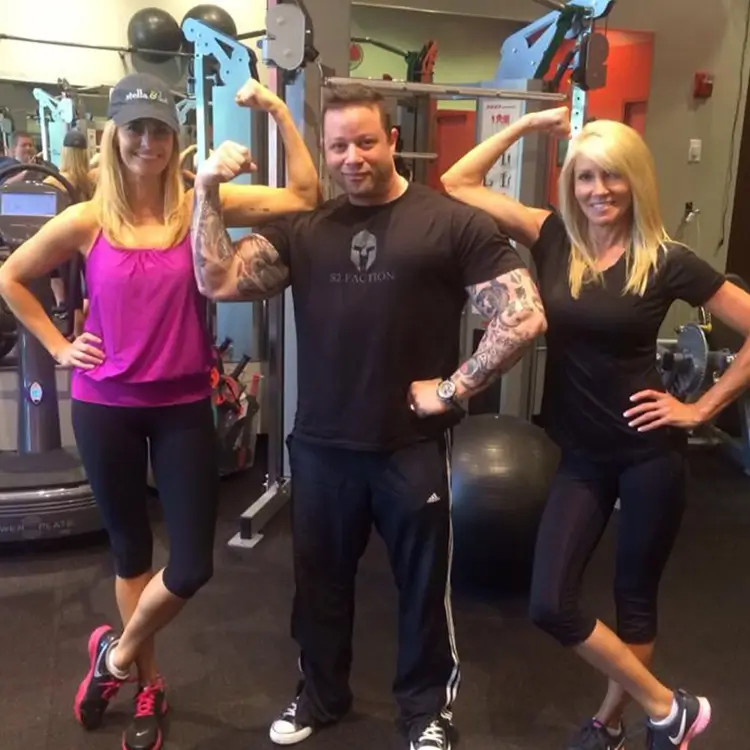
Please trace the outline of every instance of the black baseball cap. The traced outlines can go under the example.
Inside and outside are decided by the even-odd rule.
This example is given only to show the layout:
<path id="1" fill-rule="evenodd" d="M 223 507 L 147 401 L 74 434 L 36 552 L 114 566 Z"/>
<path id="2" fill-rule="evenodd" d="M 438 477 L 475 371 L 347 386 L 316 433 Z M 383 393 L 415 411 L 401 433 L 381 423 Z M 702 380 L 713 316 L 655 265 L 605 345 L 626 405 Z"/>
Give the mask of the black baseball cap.
<path id="1" fill-rule="evenodd" d="M 87 149 L 88 145 L 86 137 L 80 130 L 70 128 L 64 136 L 63 145 L 65 147 L 81 149 Z"/>
<path id="2" fill-rule="evenodd" d="M 153 119 L 163 123 L 178 134 L 180 129 L 176 107 L 172 96 L 166 85 L 158 78 L 149 74 L 135 73 L 124 77 L 111 90 L 108 115 L 118 126 L 124 126 L 138 119 Z"/>

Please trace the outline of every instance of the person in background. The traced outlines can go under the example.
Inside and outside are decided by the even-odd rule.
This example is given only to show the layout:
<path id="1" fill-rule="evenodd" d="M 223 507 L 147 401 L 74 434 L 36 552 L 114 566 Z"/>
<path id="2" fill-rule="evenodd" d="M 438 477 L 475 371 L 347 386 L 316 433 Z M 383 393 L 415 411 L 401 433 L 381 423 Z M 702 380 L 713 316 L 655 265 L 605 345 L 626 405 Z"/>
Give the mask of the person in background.
<path id="1" fill-rule="evenodd" d="M 85 135 L 77 129 L 69 129 L 64 138 L 60 159 L 59 172 L 73 187 L 78 201 L 87 201 L 92 199 L 96 185 L 90 166 L 88 151 L 88 143 Z M 62 308 L 65 303 L 65 284 L 56 268 L 51 273 L 51 284 L 57 308 Z M 49 176 L 42 181 L 47 184 L 51 185 L 65 191 L 63 184 L 56 177 Z"/>
<path id="2" fill-rule="evenodd" d="M 77 445 L 111 543 L 115 566 L 115 595 L 123 627 L 101 624 L 88 637 L 87 670 L 74 699 L 75 718 L 89 731 L 98 727 L 109 704 L 134 671 L 137 684 L 132 724 L 124 731 L 123 750 L 153 750 L 162 746 L 162 719 L 167 709 L 165 685 L 155 662 L 154 639 L 212 577 L 214 536 L 219 488 L 217 444 L 210 398 L 211 337 L 206 325 L 206 304 L 197 287 L 193 271 L 190 226 L 195 196 L 185 191 L 180 171 L 177 111 L 166 84 L 151 75 L 130 74 L 117 83 L 110 94 L 109 119 L 103 131 L 97 189 L 92 201 L 75 204 L 51 219 L 0 268 L 0 292 L 17 318 L 36 336 L 60 365 L 73 368 L 71 391 L 73 424 Z M 267 110 L 276 120 L 286 151 L 289 176 L 287 188 L 275 189 L 260 185 L 223 185 L 217 201 L 228 224 L 245 227 L 290 211 L 308 211 L 318 203 L 318 181 L 315 166 L 285 104 L 252 79 L 236 96 L 237 104 Z M 62 336 L 26 285 L 72 258 L 76 252 L 85 256 L 87 293 L 90 303 L 83 334 L 71 342 Z M 169 541 L 169 559 L 165 568 L 153 570 L 152 534 L 147 505 L 147 463 L 151 458 Z M 238 148 L 236 144 L 223 144 L 216 151 Z"/>
<path id="3" fill-rule="evenodd" d="M 34 162 L 36 157 L 37 152 L 33 138 L 30 134 L 22 131 L 14 131 L 10 139 L 10 149 L 8 155 L 4 158 L 0 159 L 0 170 L 11 166 L 15 164 L 30 164 Z M 27 172 L 19 172 L 3 180 L 3 182 L 10 183 L 24 181 L 27 177 Z"/>
<path id="4" fill-rule="evenodd" d="M 383 96 L 366 86 L 354 85 L 328 90 L 322 117 L 326 167 L 344 193 L 312 213 L 299 213 L 266 226 L 233 244 L 226 233 L 220 205 L 221 183 L 248 164 L 248 153 L 212 156 L 198 168 L 193 233 L 194 262 L 200 290 L 217 301 L 271 298 L 292 284 L 298 349 L 298 404 L 289 449 L 292 484 L 292 528 L 295 580 L 292 633 L 300 648 L 301 688 L 269 728 L 272 741 L 285 746 L 304 741 L 320 728 L 340 720 L 351 708 L 350 676 L 356 571 L 374 526 L 385 541 L 399 594 L 399 651 L 394 689 L 402 727 L 412 750 L 450 750 L 453 709 L 461 678 L 452 614 L 450 580 L 452 554 L 450 468 L 451 429 L 464 416 L 463 404 L 512 367 L 546 326 L 543 311 L 527 268 L 489 216 L 397 174 L 394 161 L 398 133 L 390 126 Z M 459 363 L 460 324 L 468 300 L 486 314 L 488 328 L 473 357 Z"/>
<path id="5" fill-rule="evenodd" d="M 88 144 L 85 134 L 76 129 L 69 129 L 65 136 L 60 158 L 59 171 L 62 176 L 68 180 L 76 191 L 78 201 L 87 201 L 92 199 L 96 188 L 96 183 L 93 175 L 88 152 Z M 47 184 L 52 185 L 64 191 L 63 185 L 54 177 L 50 176 L 43 180 Z"/>
<path id="6" fill-rule="evenodd" d="M 664 686 L 650 670 L 657 632 L 657 599 L 660 580 L 676 538 L 686 504 L 686 431 L 709 421 L 746 389 L 750 380 L 750 345 L 746 342 L 731 368 L 696 403 L 685 404 L 665 392 L 656 365 L 656 341 L 664 317 L 675 299 L 703 307 L 746 337 L 750 329 L 750 297 L 683 245 L 671 241 L 662 221 L 654 163 L 646 144 L 634 129 L 615 121 L 591 120 L 570 143 L 559 181 L 559 213 L 525 205 L 482 186 L 483 178 L 504 152 L 527 133 L 548 133 L 568 138 L 570 131 L 569 110 L 560 108 L 527 115 L 478 145 L 441 176 L 449 195 L 490 213 L 513 239 L 531 249 L 548 323 L 542 421 L 561 448 L 562 458 L 538 531 L 530 608 L 534 623 L 609 677 L 608 691 L 600 708 L 568 746 L 571 750 L 615 750 L 624 746 L 623 710 L 628 695 L 635 699 L 647 714 L 648 750 L 683 750 L 708 727 L 712 713 L 708 699 Z M 586 567 L 620 498 L 615 582 L 616 632 L 580 608 L 580 585 Z"/>

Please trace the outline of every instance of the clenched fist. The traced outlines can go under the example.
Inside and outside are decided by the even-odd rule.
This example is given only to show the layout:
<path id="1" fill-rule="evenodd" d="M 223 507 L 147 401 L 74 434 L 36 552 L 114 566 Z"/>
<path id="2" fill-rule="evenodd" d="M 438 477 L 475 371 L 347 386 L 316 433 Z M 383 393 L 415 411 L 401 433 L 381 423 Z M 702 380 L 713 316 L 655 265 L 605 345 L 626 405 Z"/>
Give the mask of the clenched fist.
<path id="1" fill-rule="evenodd" d="M 570 109 L 566 106 L 540 111 L 530 115 L 534 129 L 561 138 L 569 138 L 571 133 L 570 114 Z"/>
<path id="2" fill-rule="evenodd" d="M 270 112 L 279 108 L 285 106 L 282 100 L 269 89 L 251 77 L 242 87 L 235 96 L 235 101 L 239 106 L 255 108 Z"/>
<path id="3" fill-rule="evenodd" d="M 208 158 L 201 163 L 196 174 L 196 182 L 204 186 L 211 186 L 230 181 L 241 174 L 255 171 L 256 167 L 251 158 L 250 150 L 246 147 L 230 141 L 226 141 L 210 154 Z"/>

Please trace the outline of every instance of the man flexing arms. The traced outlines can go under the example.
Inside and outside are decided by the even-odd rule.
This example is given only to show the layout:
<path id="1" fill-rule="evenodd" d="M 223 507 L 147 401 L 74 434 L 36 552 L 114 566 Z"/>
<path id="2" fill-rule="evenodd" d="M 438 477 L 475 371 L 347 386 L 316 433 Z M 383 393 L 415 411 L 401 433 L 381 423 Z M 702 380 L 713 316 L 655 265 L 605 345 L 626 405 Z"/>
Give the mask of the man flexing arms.
<path id="1" fill-rule="evenodd" d="M 345 193 L 314 211 L 288 216 L 233 244 L 225 232 L 218 203 L 219 184 L 249 167 L 249 152 L 236 145 L 220 149 L 201 166 L 196 177 L 196 205 L 192 230 L 196 276 L 201 292 L 215 300 L 263 300 L 293 286 L 298 349 L 298 402 L 293 433 L 288 441 L 292 480 L 294 562 L 296 589 L 291 627 L 301 650 L 302 683 L 296 697 L 271 726 L 271 739 L 278 744 L 293 744 L 309 737 L 315 729 L 338 720 L 351 708 L 350 673 L 356 569 L 373 525 L 384 539 L 400 595 L 398 664 L 394 690 L 411 750 L 449 750 L 452 707 L 461 680 L 450 599 L 451 526 L 450 519 L 450 430 L 464 415 L 462 404 L 512 367 L 547 325 L 537 290 L 524 264 L 489 216 L 417 183 L 409 183 L 394 170 L 396 130 L 389 128 L 381 95 L 357 84 L 331 91 L 324 109 L 324 144 L 327 166 Z M 468 297 L 488 319 L 487 330 L 473 357 L 459 367 L 460 323 Z"/>

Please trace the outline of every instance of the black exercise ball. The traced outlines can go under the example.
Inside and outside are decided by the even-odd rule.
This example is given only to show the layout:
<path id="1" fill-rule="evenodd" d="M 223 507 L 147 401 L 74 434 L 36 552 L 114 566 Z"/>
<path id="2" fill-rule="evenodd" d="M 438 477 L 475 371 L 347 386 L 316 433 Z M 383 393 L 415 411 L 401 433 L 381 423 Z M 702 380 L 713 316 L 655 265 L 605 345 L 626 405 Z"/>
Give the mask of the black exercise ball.
<path id="1" fill-rule="evenodd" d="M 129 23 L 127 32 L 129 45 L 140 49 L 156 50 L 171 53 L 167 55 L 162 55 L 146 52 L 136 53 L 144 60 L 151 63 L 162 63 L 168 61 L 174 53 L 179 52 L 182 44 L 182 32 L 176 20 L 167 12 L 160 8 L 150 7 L 138 11 L 133 15 Z"/>
<path id="2" fill-rule="evenodd" d="M 231 15 L 224 9 L 215 5 L 207 4 L 201 4 L 196 6 L 186 13 L 183 19 L 182 24 L 188 19 L 193 19 L 203 23 L 211 28 L 228 36 L 233 37 L 237 35 L 237 27 Z M 184 47 L 185 51 L 192 52 L 192 43 L 184 39 Z"/>
<path id="3" fill-rule="evenodd" d="M 452 581 L 454 590 L 475 597 L 490 599 L 527 591 L 530 581 L 537 530 L 553 476 L 559 463 L 559 450 L 542 429 L 523 419 L 505 415 L 484 414 L 468 417 L 455 428 L 451 463 L 452 509 L 454 548 Z"/>

